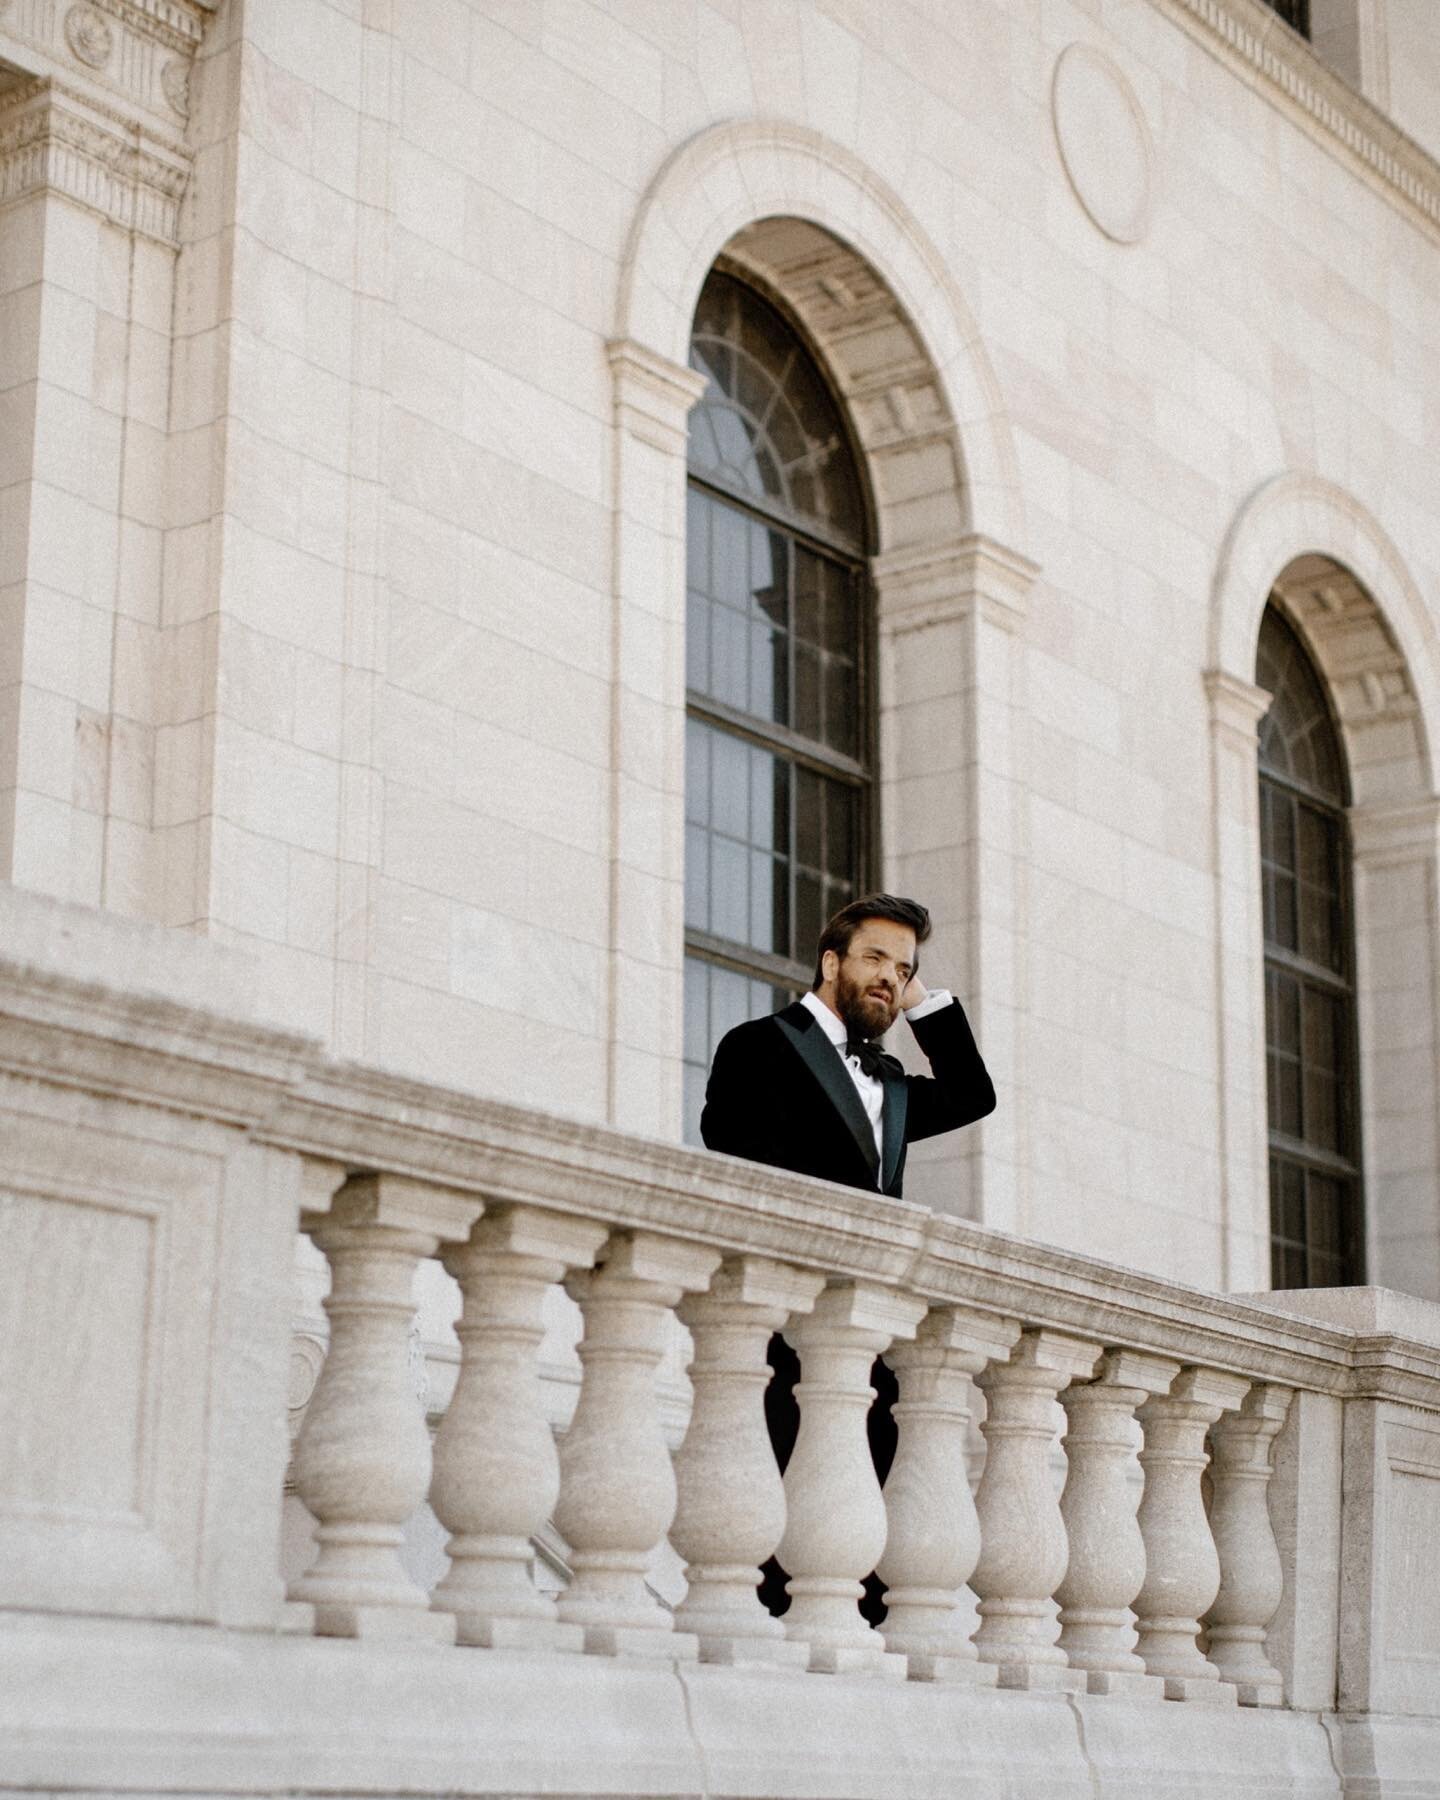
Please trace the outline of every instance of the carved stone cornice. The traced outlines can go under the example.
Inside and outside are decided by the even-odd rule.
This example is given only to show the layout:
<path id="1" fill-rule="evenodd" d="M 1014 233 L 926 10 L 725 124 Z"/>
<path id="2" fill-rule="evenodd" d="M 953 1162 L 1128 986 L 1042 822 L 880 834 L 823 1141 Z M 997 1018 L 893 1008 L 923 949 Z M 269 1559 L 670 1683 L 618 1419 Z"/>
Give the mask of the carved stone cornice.
<path id="1" fill-rule="evenodd" d="M 10 0 L 0 6 L 0 46 L 12 40 L 20 53 L 14 58 L 33 73 L 81 83 L 94 96 L 138 106 L 153 115 L 156 123 L 179 134 L 188 115 L 189 72 L 215 0 Z"/>
<path id="2" fill-rule="evenodd" d="M 188 0 L 85 0 L 90 6 L 110 16 L 138 35 L 149 37 L 172 49 L 192 56 L 198 47 L 203 33 L 205 16 L 213 9 L 213 5 L 190 4 Z"/>
<path id="3" fill-rule="evenodd" d="M 970 533 L 936 543 L 901 548 L 876 557 L 870 564 L 879 599 L 879 621 L 882 631 L 898 634 L 942 624 L 976 613 L 1011 633 L 1023 629 L 1028 593 L 1039 572 L 1038 564 L 982 533 Z"/>
<path id="4" fill-rule="evenodd" d="M 1304 131 L 1435 236 L 1440 236 L 1440 164 L 1374 105 L 1326 65 L 1310 47 L 1259 0 L 1153 0 L 1219 60 L 1290 117 Z"/>
<path id="5" fill-rule="evenodd" d="M 55 82 L 39 80 L 19 88 L 0 102 L 0 206 L 40 191 L 54 191 L 123 227 L 172 246 L 178 242 L 178 210 L 190 171 L 190 159 L 166 142 Z"/>

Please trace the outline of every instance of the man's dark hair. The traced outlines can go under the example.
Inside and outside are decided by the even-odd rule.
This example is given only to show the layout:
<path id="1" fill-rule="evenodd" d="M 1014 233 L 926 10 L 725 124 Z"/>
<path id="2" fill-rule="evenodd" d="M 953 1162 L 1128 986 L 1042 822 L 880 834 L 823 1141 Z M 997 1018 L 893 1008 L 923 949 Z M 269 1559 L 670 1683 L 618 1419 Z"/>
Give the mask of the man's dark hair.
<path id="1" fill-rule="evenodd" d="M 930 915 L 925 907 L 912 899 L 881 893 L 860 897 L 838 910 L 826 924 L 819 939 L 815 974 L 812 988 L 818 990 L 823 981 L 823 956 L 832 949 L 843 961 L 855 932 L 868 920 L 881 919 L 907 927 L 914 932 L 917 946 L 916 971 L 918 971 L 918 947 L 929 938 L 931 931 Z"/>

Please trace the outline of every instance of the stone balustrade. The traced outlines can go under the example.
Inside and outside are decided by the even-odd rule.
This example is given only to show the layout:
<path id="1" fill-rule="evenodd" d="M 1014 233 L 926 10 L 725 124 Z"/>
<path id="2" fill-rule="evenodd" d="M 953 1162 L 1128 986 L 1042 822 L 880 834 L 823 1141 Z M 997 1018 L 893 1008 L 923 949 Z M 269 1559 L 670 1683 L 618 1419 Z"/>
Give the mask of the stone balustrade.
<path id="1" fill-rule="evenodd" d="M 25 1324 L 2 1381 L 0 1787 L 51 1792 L 186 1792 L 930 1795 L 963 1785 L 973 1793 L 1435 1795 L 1440 1764 L 1440 1578 L 1430 1554 L 1440 1506 L 1440 1338 L 1434 1307 L 1376 1290 L 1248 1298 L 1201 1292 L 909 1205 L 325 1060 L 312 1044 L 242 1018 L 239 985 L 224 1017 L 166 989 L 213 976 L 204 958 L 166 937 L 116 984 L 110 945 L 71 932 L 0 969 L 0 1149 L 6 1174 L 0 1311 Z M 328 1266 L 328 1347 L 294 1447 L 286 1427 L 297 1226 Z M 459 1364 L 433 1439 L 412 1366 L 416 1279 L 454 1283 Z M 765 1426 L 766 1342 L 778 1330 L 799 1355 L 799 1437 L 782 1472 Z M 548 1322 L 571 1303 L 580 1322 L 578 1399 L 558 1442 L 540 1354 Z M 895 1455 L 882 1487 L 866 1439 L 875 1355 L 896 1372 Z M 277 1575 L 286 1470 L 315 1534 L 287 1595 Z M 693 1399 L 678 1428 L 657 1372 L 683 1343 Z M 760 1566 L 774 1553 L 788 1573 L 789 1611 L 774 1619 L 756 1597 Z M 569 1579 L 536 1580 L 535 1542 L 557 1533 Z M 983 1399 L 984 1472 L 971 1492 L 966 1428 Z M 420 1516 L 448 1553 L 420 1568 L 409 1533 Z M 889 1609 L 877 1628 L 859 1607 L 873 1570 Z"/>
<path id="2" fill-rule="evenodd" d="M 331 1262 L 336 1377 L 322 1374 L 295 1452 L 296 1489 L 320 1521 L 314 1564 L 291 1589 L 318 1634 L 399 1636 L 570 1652 L 1254 1707 L 1283 1705 L 1285 1682 L 1265 1646 L 1285 1583 L 1267 1499 L 1273 1445 L 1294 1391 L 1342 1393 L 1353 1378 L 1343 1339 L 1254 1303 L 1196 1292 L 907 1206 L 738 1163 L 446 1095 L 368 1071 L 329 1069 L 293 1098 L 269 1128 L 273 1140 L 320 1167 L 391 1162 L 393 1172 L 353 1174 L 302 1224 Z M 419 1615 L 415 1591 L 392 1567 L 400 1512 L 418 1502 L 427 1468 L 419 1405 L 407 1383 L 404 1292 L 418 1257 L 439 1257 L 463 1289 L 460 1377 L 436 1441 L 430 1503 L 450 1537 L 451 1568 Z M 534 1365 L 545 1285 L 561 1283 L 582 1311 L 580 1399 L 557 1455 Z M 765 1341 L 782 1330 L 801 1358 L 799 1438 L 782 1477 L 764 1425 Z M 653 1380 L 674 1318 L 693 1336 L 694 1415 L 676 1452 L 667 1447 Z M 882 1492 L 866 1440 L 871 1360 L 880 1353 L 898 1374 L 897 1455 Z M 531 1538 L 550 1516 L 569 1549 L 570 1583 L 557 1602 L 533 1582 Z M 672 1613 L 646 1579 L 666 1538 L 686 1563 L 687 1592 Z M 985 1470 L 972 1497 L 962 1443 L 975 1390 L 984 1395 Z M 788 1575 L 789 1611 L 773 1619 L 755 1597 L 760 1565 L 774 1552 Z M 887 1586 L 888 1617 L 877 1631 L 860 1614 L 861 1581 L 874 1569 Z M 978 1599 L 978 1631 L 960 1628 L 966 1583 Z M 1068 1473 L 1057 1491 L 1053 1461 L 1058 1434 Z"/>
<path id="3" fill-rule="evenodd" d="M 1283 1586 L 1265 1490 L 1291 1390 L 1269 1376 L 1305 1373 L 1273 1344 L 1231 1345 L 1223 1367 L 1182 1357 L 1185 1323 L 1173 1307 L 1136 1322 L 1118 1344 L 1095 1300 L 1066 1306 L 1066 1331 L 1051 1324 L 1061 1293 L 1012 1314 L 950 1299 L 944 1270 L 971 1229 L 883 1202 L 666 1150 L 703 1177 L 808 1204 L 831 1237 L 819 1268 L 758 1253 L 774 1222 L 726 1195 L 725 1217 L 671 1231 L 676 1195 L 654 1194 L 647 1219 L 604 1217 L 602 1199 L 577 1182 L 568 1212 L 554 1204 L 553 1165 L 534 1161 L 530 1195 L 518 1199 L 521 1167 L 467 1188 L 400 1172 L 352 1174 L 302 1225 L 331 1264 L 330 1349 L 295 1449 L 294 1486 L 317 1522 L 314 1562 L 290 1590 L 291 1626 L 318 1633 L 733 1664 L 1257 1706 L 1281 1704 L 1284 1686 L 1264 1647 Z M 408 1329 L 417 1261 L 437 1255 L 462 1288 L 460 1373 L 433 1450 L 409 1372 Z M 580 1399 L 557 1455 L 536 1371 L 544 1287 L 562 1282 L 583 1313 Z M 801 1358 L 799 1434 L 782 1480 L 764 1424 L 765 1341 L 782 1329 Z M 693 1333 L 695 1408 L 677 1455 L 666 1444 L 654 1382 L 672 1316 Z M 426 1597 L 397 1562 L 401 1526 L 426 1495 L 449 1536 L 450 1571 Z M 872 1360 L 885 1355 L 900 1378 L 897 1455 L 882 1493 L 866 1436 Z M 857 1276 L 883 1209 L 914 1243 L 909 1268 L 885 1280 Z M 551 1516 L 569 1551 L 570 1582 L 557 1602 L 534 1585 L 532 1538 Z M 986 1399 L 984 1472 L 973 1500 L 962 1451 L 971 1377 Z M 666 1537 L 686 1560 L 687 1595 L 673 1614 L 646 1581 Z M 758 1602 L 759 1565 L 774 1552 L 788 1573 L 789 1611 L 777 1622 Z M 863 1577 L 879 1567 L 890 1609 L 879 1631 L 859 1613 Z M 979 1600 L 973 1642 L 954 1622 L 967 1579 Z M 1068 1476 L 1057 1494 L 1050 1458 L 1063 1408 Z M 1204 1504 L 1208 1430 L 1216 1447 L 1212 1505 Z M 1089 1277 L 1123 1291 L 1129 1277 L 1089 1265 Z M 1130 1477 L 1138 1427 L 1144 1496 Z"/>

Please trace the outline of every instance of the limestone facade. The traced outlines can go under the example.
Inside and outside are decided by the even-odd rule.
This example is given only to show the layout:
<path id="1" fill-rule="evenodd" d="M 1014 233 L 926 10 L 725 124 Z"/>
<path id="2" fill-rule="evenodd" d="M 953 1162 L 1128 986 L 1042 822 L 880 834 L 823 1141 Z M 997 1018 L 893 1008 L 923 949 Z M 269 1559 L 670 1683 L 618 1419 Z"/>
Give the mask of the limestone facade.
<path id="1" fill-rule="evenodd" d="M 1440 1264 L 1440 519 L 1440 48 L 1428 0 L 1310 0 L 1310 42 L 1244 0 L 0 0 L 0 1128 L 5 1146 L 0 1459 L 0 1788 L 29 1791 L 922 1794 L 1103 1793 L 1434 1795 L 1440 1691 L 1435 1572 Z M 703 384 L 687 361 L 696 297 L 717 260 L 785 309 L 844 406 L 871 507 L 877 879 L 933 905 L 926 973 L 966 999 L 1001 1097 L 993 1118 L 915 1158 L 905 1206 L 774 1179 L 682 1147 L 686 422 Z M 1256 645 L 1273 596 L 1314 659 L 1346 754 L 1366 1279 L 1385 1288 L 1271 1296 Z M 764 1337 L 783 1325 L 815 1375 L 800 1453 L 781 1483 L 758 1415 Z M 877 1350 L 901 1380 L 896 1476 L 876 1488 L 858 1428 Z M 756 1611 L 750 1575 L 781 1540 L 801 1588 L 788 1626 Z M 894 1612 L 883 1634 L 860 1622 L 848 1589 L 878 1563 Z M 553 1719 L 580 1721 L 555 1772 Z"/>
<path id="2" fill-rule="evenodd" d="M 1370 1276 L 1440 1295 L 1436 906 L 1436 387 L 1440 92 L 1423 0 L 1313 0 L 1309 45 L 1257 0 L 964 0 L 959 6 L 438 0 L 224 0 L 15 0 L 0 13 L 4 677 L 0 753 L 5 873 L 25 887 L 253 947 L 296 1024 L 348 1058 L 666 1138 L 678 1134 L 682 942 L 683 496 L 689 318 L 717 256 L 776 294 L 807 333 L 850 418 L 874 506 L 880 879 L 931 899 L 939 928 L 928 960 L 970 1003 L 1002 1096 L 996 1116 L 915 1166 L 916 1196 L 945 1210 L 1200 1282 L 1255 1289 L 1268 1280 L 1261 933 L 1254 809 L 1255 643 L 1259 614 L 1279 583 L 1331 690 L 1352 771 L 1361 1128 Z"/>

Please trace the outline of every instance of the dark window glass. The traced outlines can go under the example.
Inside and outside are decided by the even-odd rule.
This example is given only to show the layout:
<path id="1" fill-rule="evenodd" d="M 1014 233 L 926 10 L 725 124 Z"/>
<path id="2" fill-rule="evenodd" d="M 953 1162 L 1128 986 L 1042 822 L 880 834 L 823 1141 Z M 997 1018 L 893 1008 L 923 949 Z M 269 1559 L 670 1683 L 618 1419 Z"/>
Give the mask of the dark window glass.
<path id="1" fill-rule="evenodd" d="M 1273 1286 L 1347 1285 L 1363 1281 L 1363 1243 L 1355 1066 L 1355 1013 L 1344 755 L 1323 686 L 1301 640 L 1274 605 L 1263 616 L 1256 681 L 1275 697 L 1260 730 L 1260 821 L 1263 900 Z"/>
<path id="2" fill-rule="evenodd" d="M 1310 0 L 1261 0 L 1267 5 L 1295 30 L 1308 39 L 1310 32 Z"/>
<path id="3" fill-rule="evenodd" d="M 860 891 L 869 830 L 869 622 L 864 574 L 865 516 L 860 478 L 838 407 L 805 344 L 780 313 L 740 281 L 718 272 L 707 281 L 697 307 L 691 361 L 709 384 L 691 415 L 687 520 L 687 642 L 685 1131 L 696 1142 L 705 1078 L 714 1046 L 733 1023 L 785 1005 L 809 984 L 815 943 L 825 917 Z"/>

